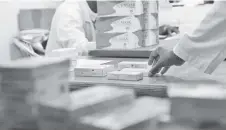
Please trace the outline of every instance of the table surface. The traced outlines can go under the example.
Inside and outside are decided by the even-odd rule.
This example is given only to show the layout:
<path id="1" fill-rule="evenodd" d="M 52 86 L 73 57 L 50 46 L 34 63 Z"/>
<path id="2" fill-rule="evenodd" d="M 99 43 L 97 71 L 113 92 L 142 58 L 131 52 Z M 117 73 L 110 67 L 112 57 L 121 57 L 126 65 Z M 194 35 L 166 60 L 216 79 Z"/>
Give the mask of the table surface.
<path id="1" fill-rule="evenodd" d="M 87 86 L 98 85 L 107 85 L 120 86 L 138 89 L 142 87 L 143 88 L 155 89 L 164 86 L 170 87 L 179 86 L 183 87 L 184 86 L 189 86 L 194 87 L 198 85 L 215 85 L 226 86 L 226 82 L 223 77 L 226 77 L 226 63 L 224 61 L 219 67 L 216 71 L 218 72 L 211 75 L 205 74 L 187 64 L 182 65 L 184 66 L 177 67 L 175 66 L 170 68 L 170 69 L 164 76 L 156 77 L 148 78 L 150 77 L 144 77 L 144 79 L 140 81 L 127 81 L 109 80 L 105 77 L 77 77 L 73 78 L 70 80 L 70 84 L 71 88 L 75 88 Z M 112 60 L 112 62 L 108 64 L 116 64 L 121 61 L 147 61 L 147 59 L 122 58 L 111 58 L 89 57 L 81 57 L 82 59 L 111 60 Z"/>

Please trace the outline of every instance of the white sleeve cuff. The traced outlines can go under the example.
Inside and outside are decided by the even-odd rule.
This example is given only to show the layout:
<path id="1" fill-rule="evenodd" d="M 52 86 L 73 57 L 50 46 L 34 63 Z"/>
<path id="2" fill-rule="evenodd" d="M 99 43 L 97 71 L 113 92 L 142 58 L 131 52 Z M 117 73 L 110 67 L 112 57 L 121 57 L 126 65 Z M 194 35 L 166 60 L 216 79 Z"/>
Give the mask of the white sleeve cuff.
<path id="1" fill-rule="evenodd" d="M 179 42 L 173 49 L 174 54 L 176 55 L 185 61 L 188 61 L 189 59 L 189 54 L 185 51 L 183 47 L 182 48 Z"/>

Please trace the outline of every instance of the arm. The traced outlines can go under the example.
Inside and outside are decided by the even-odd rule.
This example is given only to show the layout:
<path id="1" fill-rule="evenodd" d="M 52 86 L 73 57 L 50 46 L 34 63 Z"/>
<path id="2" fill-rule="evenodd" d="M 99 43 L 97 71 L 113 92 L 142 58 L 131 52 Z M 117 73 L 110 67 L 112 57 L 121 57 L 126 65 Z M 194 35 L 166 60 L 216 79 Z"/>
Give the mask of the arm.
<path id="1" fill-rule="evenodd" d="M 162 74 L 166 73 L 169 68 L 174 65 L 178 66 L 182 65 L 185 61 L 191 65 L 201 70 L 206 73 L 212 73 L 221 62 L 222 62 L 226 55 L 226 1 L 220 1 L 216 2 L 214 6 L 207 16 L 203 20 L 200 24 L 194 31 L 192 34 L 188 35 L 186 34 L 179 42 L 175 47 L 173 51 L 170 51 L 160 47 L 152 52 L 151 53 L 149 59 L 149 65 L 153 66 L 150 71 L 149 76 L 153 76 L 161 71 L 161 75 Z"/>
<path id="2" fill-rule="evenodd" d="M 179 42 L 175 47 L 174 49 L 174 53 L 179 57 L 190 64 L 191 65 L 201 70 L 206 73 L 212 73 L 216 68 L 223 60 L 226 56 L 226 4 L 225 0 L 220 2 L 216 2 L 213 8 L 204 19 L 203 19 L 198 28 L 196 28 L 192 34 L 188 35 L 186 34 Z"/>
<path id="3" fill-rule="evenodd" d="M 83 29 L 83 24 L 82 11 L 77 2 L 75 3 L 65 3 L 64 8 L 61 8 L 60 14 L 58 18 L 58 21 L 56 29 L 57 39 L 58 44 L 59 44 L 64 48 L 77 48 L 78 51 L 81 52 L 85 51 L 88 41 L 85 36 L 84 27 Z"/>

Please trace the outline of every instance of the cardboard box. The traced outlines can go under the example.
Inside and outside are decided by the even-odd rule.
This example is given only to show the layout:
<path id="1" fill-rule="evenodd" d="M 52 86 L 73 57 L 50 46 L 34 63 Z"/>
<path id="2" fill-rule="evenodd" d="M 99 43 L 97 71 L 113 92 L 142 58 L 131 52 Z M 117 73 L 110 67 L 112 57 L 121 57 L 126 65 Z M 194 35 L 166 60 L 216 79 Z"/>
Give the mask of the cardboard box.
<path id="1" fill-rule="evenodd" d="M 93 65 L 88 66 L 82 66 L 84 67 L 80 66 L 75 68 L 74 70 L 75 76 L 80 77 L 102 77 L 106 76 L 108 72 L 114 71 L 114 66 L 112 65 Z"/>
<path id="2" fill-rule="evenodd" d="M 104 49 L 102 48 L 109 49 L 132 49 L 149 46 L 158 44 L 159 43 L 158 38 L 158 30 L 148 30 L 144 31 L 138 31 L 131 33 L 133 32 L 121 33 L 106 33 L 98 32 L 98 30 L 96 36 L 97 38 L 97 49 Z"/>
<path id="3" fill-rule="evenodd" d="M 135 16 L 133 15 L 131 16 L 123 16 L 105 17 L 98 17 L 96 21 L 96 29 L 101 32 L 110 33 L 120 33 L 129 32 L 133 32 L 141 30 L 144 30 L 144 16 L 142 15 Z"/>
<path id="4" fill-rule="evenodd" d="M 135 68 L 125 68 L 120 71 L 127 72 L 142 72 L 144 77 L 148 77 L 149 71 L 149 69 Z"/>
<path id="5" fill-rule="evenodd" d="M 69 93 L 68 76 L 69 75 L 67 70 L 64 71 L 66 72 L 58 72 L 58 74 L 54 74 L 50 76 L 45 77 L 45 76 L 36 80 L 20 81 L 21 80 L 2 81 L 1 86 L 2 84 L 2 90 L 3 94 L 2 94 L 6 100 L 11 100 L 15 102 L 25 102 L 23 103 L 30 102 L 38 102 L 44 100 L 51 100 L 56 98 L 62 95 L 67 94 Z"/>
<path id="6" fill-rule="evenodd" d="M 118 64 L 118 69 L 120 70 L 126 68 L 137 68 L 148 69 L 149 65 L 148 66 L 148 61 L 143 62 L 139 62 L 138 60 L 138 62 L 132 61 L 123 61 Z"/>
<path id="7" fill-rule="evenodd" d="M 159 11 L 159 4 L 158 0 L 148 0 L 146 1 L 142 1 L 143 5 L 143 10 L 144 14 L 158 13 Z"/>
<path id="8" fill-rule="evenodd" d="M 114 111 L 109 113 L 92 115 L 81 118 L 81 120 L 79 124 L 78 124 L 76 128 L 78 128 L 88 130 L 145 130 L 156 129 L 156 122 L 155 118 L 160 113 L 153 109 L 156 109 L 151 105 L 154 105 L 152 100 L 148 98 L 141 98 L 137 100 L 137 101 L 130 105 L 118 109 Z"/>
<path id="9" fill-rule="evenodd" d="M 143 14 L 143 5 L 141 1 L 98 1 L 97 3 L 98 15 L 101 16 L 123 16 L 134 15 L 138 15 Z"/>
<path id="10" fill-rule="evenodd" d="M 105 17 L 98 17 L 96 23 L 96 29 L 101 32 L 110 33 L 120 33 L 131 32 L 135 32 L 141 30 L 158 29 L 158 15 L 156 14 L 150 14 L 148 15 L 141 15 L 133 16 L 135 15 L 129 16 L 123 16 Z"/>
<path id="11" fill-rule="evenodd" d="M 192 120 L 197 122 L 214 121 L 218 121 L 226 119 L 226 115 L 225 111 L 226 107 L 226 93 L 225 89 L 218 86 L 217 85 L 213 86 L 207 84 L 207 85 L 200 86 L 194 87 L 189 86 L 189 87 L 172 88 L 169 90 L 169 94 L 171 102 L 171 115 L 173 119 L 177 121 L 180 120 Z"/>
<path id="12" fill-rule="evenodd" d="M 94 87 L 88 88 L 73 92 L 71 95 L 72 104 L 70 108 L 72 118 L 76 120 L 83 116 L 101 112 L 102 113 L 111 111 L 122 106 L 130 104 L 134 101 L 135 97 L 133 90 L 127 89 L 121 89 L 113 87 L 101 86 L 98 86 Z"/>
<path id="13" fill-rule="evenodd" d="M 120 71 L 115 71 L 108 73 L 107 79 L 108 78 L 110 80 L 119 80 L 134 81 L 138 81 L 143 79 L 143 73 L 141 72 L 134 72 Z"/>
<path id="14" fill-rule="evenodd" d="M 54 130 L 58 129 L 63 130 L 67 130 L 70 124 L 70 112 L 68 108 L 70 107 L 70 98 L 69 96 L 65 97 L 67 96 L 63 97 L 61 97 L 51 101 L 41 102 L 39 105 L 39 116 L 38 120 L 39 130 Z"/>
<path id="15" fill-rule="evenodd" d="M 159 17 L 158 13 L 151 13 L 149 14 L 144 14 L 142 15 L 143 17 L 144 30 L 147 30 L 154 29 L 158 30 L 159 26 Z"/>
<path id="16" fill-rule="evenodd" d="M 19 60 L 7 62 L 8 63 L 1 63 L 0 66 L 0 75 L 2 75 L 2 81 L 13 81 L 11 80 L 18 81 L 28 81 L 35 80 L 39 78 L 42 78 L 47 77 L 51 75 L 56 74 L 60 72 L 63 72 L 68 71 L 70 64 L 70 60 L 67 58 L 57 58 L 41 57 L 35 58 L 27 58 Z"/>

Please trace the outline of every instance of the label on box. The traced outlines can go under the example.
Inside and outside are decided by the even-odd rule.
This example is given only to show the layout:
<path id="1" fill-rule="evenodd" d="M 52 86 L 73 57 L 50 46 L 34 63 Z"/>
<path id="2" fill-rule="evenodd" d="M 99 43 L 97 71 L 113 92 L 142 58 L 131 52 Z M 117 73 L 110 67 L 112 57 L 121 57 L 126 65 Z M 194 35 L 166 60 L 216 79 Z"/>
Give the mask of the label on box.
<path id="1" fill-rule="evenodd" d="M 127 33 L 125 33 L 114 37 L 110 39 L 109 40 L 109 41 L 111 44 L 112 45 L 111 48 L 116 48 L 115 46 L 116 44 L 116 46 L 121 45 L 121 48 L 124 49 L 132 49 L 137 47 L 138 45 L 139 39 L 136 35 L 131 32 Z"/>
<path id="2" fill-rule="evenodd" d="M 113 22 L 111 25 L 113 29 L 111 31 L 105 32 L 107 33 L 122 32 L 134 32 L 142 29 L 141 24 L 139 19 L 134 16 L 129 16 Z"/>
<path id="3" fill-rule="evenodd" d="M 115 10 L 115 14 L 113 15 L 124 14 L 132 14 L 132 15 L 134 14 L 139 15 L 137 14 L 142 14 L 143 12 L 143 6 L 141 2 L 137 1 L 125 1 L 123 2 L 122 2 L 118 4 L 117 4 L 112 8 Z"/>

